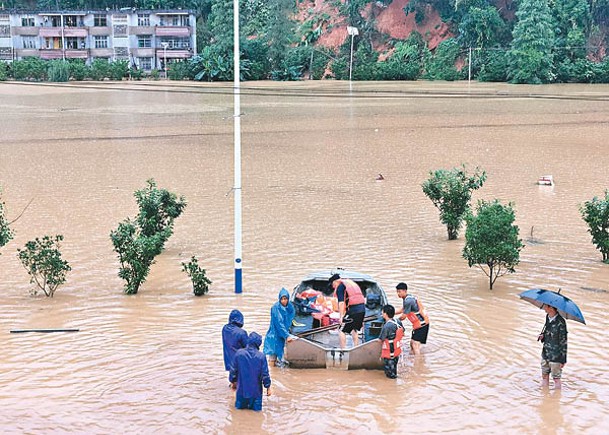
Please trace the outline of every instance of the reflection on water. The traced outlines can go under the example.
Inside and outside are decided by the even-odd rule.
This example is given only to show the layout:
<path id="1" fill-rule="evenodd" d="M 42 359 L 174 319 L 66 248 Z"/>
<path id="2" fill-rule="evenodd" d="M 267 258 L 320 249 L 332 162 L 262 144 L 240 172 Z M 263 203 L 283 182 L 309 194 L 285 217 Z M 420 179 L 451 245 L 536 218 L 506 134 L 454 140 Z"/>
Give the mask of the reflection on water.
<path id="1" fill-rule="evenodd" d="M 596 433 L 609 423 L 604 410 L 609 399 L 609 384 L 604 373 L 609 345 L 600 337 L 609 295 L 609 267 L 602 264 L 579 215 L 578 205 L 609 188 L 609 157 L 603 141 L 609 134 L 606 86 L 510 86 L 499 84 L 356 83 L 351 98 L 344 83 L 257 83 L 245 85 L 242 98 L 244 295 L 232 294 L 233 198 L 226 195 L 232 185 L 232 99 L 230 86 L 152 83 L 44 85 L 0 83 L 0 182 L 11 218 L 34 198 L 26 213 L 14 225 L 17 237 L 1 251 L 2 356 L 0 362 L 0 425 L 6 433 L 74 432 L 87 433 L 131 432 L 213 433 L 276 432 L 312 433 L 354 431 L 395 433 L 408 426 L 425 433 L 452 432 Z M 272 370 L 275 389 L 261 413 L 235 411 L 222 364 L 220 330 L 233 307 L 244 312 L 247 331 L 265 332 L 278 288 L 295 286 L 307 272 L 339 266 L 366 272 L 378 279 L 395 305 L 399 302 L 392 289 L 402 280 L 426 303 L 432 322 L 429 340 L 420 359 L 408 355 L 400 364 L 398 381 L 387 380 L 381 371 Z M 436 211 L 419 188 L 430 170 L 461 165 L 484 167 L 490 177 L 474 198 L 513 201 L 525 247 L 516 274 L 500 278 L 491 292 L 486 277 L 460 257 L 464 237 L 449 243 Z M 124 297 L 108 233 L 122 220 L 137 213 L 133 193 L 152 176 L 162 186 L 185 196 L 190 203 L 138 296 Z M 569 356 L 562 393 L 541 390 L 537 335 L 543 324 L 543 313 L 516 296 L 529 287 L 561 288 L 583 308 L 589 326 L 569 322 Z M 28 296 L 28 277 L 16 258 L 15 249 L 38 235 L 64 234 L 63 253 L 74 269 L 53 300 Z M 179 263 L 196 254 L 213 282 L 209 295 L 196 299 Z M 8 334 L 14 328 L 81 328 L 75 334 Z M 534 184 L 539 176 L 552 174 L 556 183 L 552 188 Z"/>

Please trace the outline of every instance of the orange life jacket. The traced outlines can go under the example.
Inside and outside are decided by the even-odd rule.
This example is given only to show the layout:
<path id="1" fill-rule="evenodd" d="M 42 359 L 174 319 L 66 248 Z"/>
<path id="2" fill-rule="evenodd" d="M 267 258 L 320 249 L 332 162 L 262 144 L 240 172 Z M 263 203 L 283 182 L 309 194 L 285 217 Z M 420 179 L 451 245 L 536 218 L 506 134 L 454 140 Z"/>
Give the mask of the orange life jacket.
<path id="1" fill-rule="evenodd" d="M 365 299 L 362 292 L 360 287 L 351 279 L 339 279 L 338 281 L 340 286 L 341 283 L 345 285 L 345 305 L 347 309 L 351 306 L 365 303 Z M 336 290 L 334 295 L 336 298 Z"/>
<path id="2" fill-rule="evenodd" d="M 418 305 L 419 311 L 407 313 L 406 316 L 412 324 L 414 330 L 418 329 L 425 325 L 429 324 L 429 319 L 427 314 L 422 303 L 418 298 L 414 297 Z"/>
<path id="3" fill-rule="evenodd" d="M 382 345 L 381 354 L 381 358 L 396 358 L 401 354 L 402 350 L 401 340 L 402 340 L 404 333 L 403 327 L 398 324 L 394 319 L 388 320 L 394 322 L 397 326 L 396 334 L 395 338 L 391 340 L 387 339 L 383 340 Z"/>

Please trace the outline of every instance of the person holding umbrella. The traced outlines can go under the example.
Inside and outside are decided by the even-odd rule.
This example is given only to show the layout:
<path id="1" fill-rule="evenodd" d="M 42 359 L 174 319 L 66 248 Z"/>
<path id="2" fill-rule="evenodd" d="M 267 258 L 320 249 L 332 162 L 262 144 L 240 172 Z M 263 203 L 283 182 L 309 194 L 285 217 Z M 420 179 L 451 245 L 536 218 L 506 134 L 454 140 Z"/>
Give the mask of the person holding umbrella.
<path id="1" fill-rule="evenodd" d="M 549 386 L 549 378 L 551 373 L 554 383 L 555 389 L 561 389 L 561 383 L 562 369 L 567 361 L 567 329 L 565 319 L 561 316 L 556 308 L 545 303 L 542 307 L 546 313 L 546 321 L 541 334 L 537 339 L 543 343 L 541 359 L 542 383 L 543 387 Z"/>
<path id="2" fill-rule="evenodd" d="M 567 330 L 565 318 L 586 324 L 583 314 L 577 305 L 569 298 L 557 292 L 544 289 L 536 288 L 519 293 L 520 298 L 529 302 L 542 309 L 546 312 L 546 322 L 538 340 L 543 343 L 541 364 L 542 376 L 542 386 L 549 386 L 549 376 L 552 375 L 556 389 L 560 389 L 562 385 L 561 378 L 563 368 L 567 360 Z"/>

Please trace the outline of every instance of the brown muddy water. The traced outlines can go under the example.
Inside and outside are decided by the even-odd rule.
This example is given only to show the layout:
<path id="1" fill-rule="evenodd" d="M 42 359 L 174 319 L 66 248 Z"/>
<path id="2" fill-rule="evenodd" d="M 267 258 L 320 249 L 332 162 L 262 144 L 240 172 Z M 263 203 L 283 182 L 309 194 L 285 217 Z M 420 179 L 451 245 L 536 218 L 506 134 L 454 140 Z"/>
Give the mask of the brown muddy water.
<path id="1" fill-rule="evenodd" d="M 608 337 L 609 265 L 602 264 L 578 211 L 578 205 L 609 188 L 609 87 L 572 85 L 537 87 L 457 83 L 355 83 L 352 96 L 346 83 L 246 83 L 242 97 L 244 294 L 233 294 L 233 173 L 232 98 L 230 85 L 160 83 L 0 84 L 0 182 L 9 218 L 14 218 L 33 199 L 23 216 L 13 226 L 17 236 L 0 253 L 0 427 L 4 433 L 397 433 L 409 430 L 425 433 L 603 433 L 609 425 Z M 387 291 L 391 302 L 398 304 L 394 284 L 405 280 L 426 305 L 433 325 L 421 358 L 406 357 L 400 365 L 398 381 L 387 380 L 381 371 L 271 370 L 276 394 L 264 400 L 264 412 L 236 411 L 223 367 L 220 331 L 233 307 L 244 311 L 247 331 L 267 332 L 269 309 L 282 285 L 291 290 L 308 272 L 340 266 L 373 275 Z M 491 292 L 484 274 L 461 259 L 463 236 L 449 243 L 437 212 L 419 188 L 430 170 L 461 165 L 485 168 L 489 179 L 474 198 L 513 201 L 525 247 L 515 274 L 500 278 Z M 108 234 L 122 220 L 137 213 L 133 193 L 152 177 L 162 186 L 185 196 L 190 205 L 176 222 L 175 233 L 137 296 L 124 296 Z M 533 287 L 560 289 L 582 307 L 588 326 L 569 321 L 569 352 L 562 391 L 541 390 L 539 376 L 540 345 L 536 342 L 545 314 L 516 296 Z M 15 255 L 26 241 L 47 234 L 64 234 L 63 253 L 74 269 L 52 299 L 29 296 L 28 276 Z M 197 254 L 214 283 L 208 296 L 195 298 L 179 262 Z M 9 334 L 17 328 L 80 328 L 80 333 Z M 555 187 L 536 186 L 537 177 L 550 174 L 556 179 Z M 379 172 L 386 181 L 374 181 Z"/>

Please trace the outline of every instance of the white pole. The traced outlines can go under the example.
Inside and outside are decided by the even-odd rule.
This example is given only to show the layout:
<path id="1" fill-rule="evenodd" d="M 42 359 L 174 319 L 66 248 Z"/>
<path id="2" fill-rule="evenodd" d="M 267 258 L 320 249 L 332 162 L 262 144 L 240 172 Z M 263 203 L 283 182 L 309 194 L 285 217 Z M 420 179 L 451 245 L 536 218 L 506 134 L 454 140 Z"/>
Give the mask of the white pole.
<path id="1" fill-rule="evenodd" d="M 472 49 L 473 48 L 469 47 L 469 51 L 468 66 L 468 83 L 471 83 L 471 73 L 472 67 L 471 63 L 472 57 Z"/>
<path id="2" fill-rule="evenodd" d="M 242 235 L 241 196 L 242 192 L 241 187 L 241 137 L 240 114 L 240 70 L 239 55 L 240 51 L 239 44 L 239 0 L 233 0 L 234 18 L 234 78 L 234 227 L 234 256 L 235 278 L 235 293 L 238 294 L 242 293 Z"/>
<path id="3" fill-rule="evenodd" d="M 60 13 L 61 34 L 62 46 L 62 59 L 65 63 L 66 56 L 65 51 L 65 42 L 64 23 L 64 18 L 63 13 Z"/>
<path id="4" fill-rule="evenodd" d="M 351 45 L 350 58 L 349 77 L 349 83 L 350 93 L 352 90 L 352 70 L 353 56 L 353 52 L 354 38 L 355 34 L 353 33 L 351 33 Z"/>

